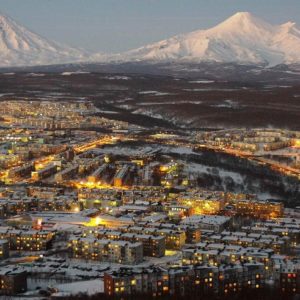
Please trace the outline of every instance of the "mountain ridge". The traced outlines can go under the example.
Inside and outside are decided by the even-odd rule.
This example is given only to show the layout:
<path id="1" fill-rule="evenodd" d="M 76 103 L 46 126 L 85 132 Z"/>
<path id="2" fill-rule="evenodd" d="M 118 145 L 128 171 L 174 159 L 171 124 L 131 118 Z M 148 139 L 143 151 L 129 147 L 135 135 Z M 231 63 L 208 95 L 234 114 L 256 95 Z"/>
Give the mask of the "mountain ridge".
<path id="1" fill-rule="evenodd" d="M 67 46 L 49 40 L 31 31 L 18 23 L 8 16 L 0 15 L 0 67 L 32 66 L 77 63 L 122 63 L 126 62 L 161 63 L 198 63 L 205 62 L 250 64 L 266 66 L 274 66 L 282 64 L 289 64 L 300 63 L 300 30 L 296 23 L 290 21 L 280 25 L 273 25 L 247 12 L 238 12 L 212 28 L 196 30 L 188 33 L 181 34 L 125 52 L 117 54 L 92 53 Z"/>
<path id="2" fill-rule="evenodd" d="M 47 64 L 65 63 L 72 62 L 77 62 L 82 60 L 86 60 L 87 53 L 81 50 L 59 44 L 59 43 L 49 40 L 35 33 L 21 25 L 10 17 L 2 14 L 0 16 L 0 66 L 25 66 Z"/>
<path id="3" fill-rule="evenodd" d="M 300 31 L 294 22 L 290 22 L 280 25 L 272 25 L 259 18 L 254 16 L 248 12 L 238 12 L 229 18 L 213 27 L 205 30 L 198 30 L 184 34 L 180 34 L 170 38 L 132 50 L 114 57 L 116 60 L 125 61 L 176 61 L 174 60 L 199 62 L 203 61 L 228 62 L 273 65 L 300 62 Z"/>

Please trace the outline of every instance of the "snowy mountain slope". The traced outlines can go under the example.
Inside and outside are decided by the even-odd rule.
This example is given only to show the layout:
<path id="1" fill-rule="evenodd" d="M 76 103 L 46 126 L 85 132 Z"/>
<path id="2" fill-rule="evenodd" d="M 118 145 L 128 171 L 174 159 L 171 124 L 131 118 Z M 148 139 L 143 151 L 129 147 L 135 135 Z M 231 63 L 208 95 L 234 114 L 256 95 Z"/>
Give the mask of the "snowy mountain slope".
<path id="1" fill-rule="evenodd" d="M 0 14 L 0 67 L 9 66 L 17 66 L 44 65 L 62 63 L 76 62 L 88 59 L 85 52 L 56 43 L 48 40 L 30 31 L 13 20 L 9 17 Z"/>
<path id="2" fill-rule="evenodd" d="M 185 34 L 183 34 L 118 55 L 114 57 L 115 60 L 128 61 L 157 61 L 161 62 L 166 61 L 183 61 L 196 62 L 205 61 L 228 62 L 259 64 L 275 65 L 283 63 L 295 63 L 300 62 L 300 29 L 293 23 L 289 22 L 279 26 L 272 25 L 254 16 L 247 12 L 239 12 L 213 28 L 206 30 L 200 30 Z"/>
<path id="3" fill-rule="evenodd" d="M 300 30 L 295 23 L 290 22 L 278 26 L 272 25 L 246 12 L 240 12 L 211 29 L 194 31 L 190 33 L 178 35 L 168 39 L 123 53 L 112 55 L 103 55 L 102 53 L 90 54 L 84 51 L 61 45 L 55 42 L 46 39 L 32 32 L 5 15 L 0 15 L 0 67 L 30 66 L 86 62 L 90 63 L 95 62 L 105 63 L 118 62 L 152 62 L 156 63 L 173 62 L 190 62 L 194 63 L 206 61 L 211 62 L 250 64 L 259 64 L 271 66 L 284 63 L 289 64 L 300 63 Z"/>

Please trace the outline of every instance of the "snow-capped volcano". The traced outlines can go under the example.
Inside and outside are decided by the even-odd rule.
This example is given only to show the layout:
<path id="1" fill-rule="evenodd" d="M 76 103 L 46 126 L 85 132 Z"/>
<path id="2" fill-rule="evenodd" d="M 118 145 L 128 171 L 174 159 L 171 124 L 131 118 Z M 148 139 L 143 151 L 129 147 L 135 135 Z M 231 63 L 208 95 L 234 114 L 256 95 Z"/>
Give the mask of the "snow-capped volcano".
<path id="1" fill-rule="evenodd" d="M 300 62 L 300 31 L 294 23 L 290 22 L 278 26 L 270 24 L 254 16 L 247 12 L 239 12 L 211 29 L 194 31 L 190 33 L 178 35 L 174 37 L 121 54 L 114 59 L 129 61 L 180 61 L 197 62 L 204 61 L 227 62 L 275 65 L 283 63 L 296 63 Z"/>
<path id="2" fill-rule="evenodd" d="M 19 24 L 9 17 L 0 14 L 0 66 L 18 66 L 43 65 L 62 63 L 77 62 L 86 59 L 86 55 L 83 51 L 61 45 L 55 42 L 50 41 L 32 32 Z"/>
<path id="3" fill-rule="evenodd" d="M 83 62 L 100 62 L 104 63 L 115 62 L 171 62 L 200 62 L 204 61 L 221 62 L 229 62 L 247 64 L 262 64 L 271 66 L 284 63 L 300 63 L 300 30 L 295 23 L 290 22 L 280 25 L 272 25 L 246 12 L 239 12 L 211 29 L 194 31 L 190 33 L 178 35 L 174 37 L 152 44 L 120 54 L 112 55 L 95 54 L 91 55 L 87 52 L 59 44 L 48 40 L 32 32 L 5 15 L 0 15 L 0 67 L 44 65 Z"/>

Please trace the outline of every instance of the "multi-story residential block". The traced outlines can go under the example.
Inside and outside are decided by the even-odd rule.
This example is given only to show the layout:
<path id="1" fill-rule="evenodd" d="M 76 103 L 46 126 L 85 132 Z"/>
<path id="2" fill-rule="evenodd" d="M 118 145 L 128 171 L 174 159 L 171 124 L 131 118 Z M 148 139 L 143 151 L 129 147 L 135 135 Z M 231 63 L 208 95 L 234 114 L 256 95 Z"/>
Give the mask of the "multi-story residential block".
<path id="1" fill-rule="evenodd" d="M 199 215 L 212 215 L 217 214 L 222 210 L 224 209 L 225 203 L 225 199 L 223 198 L 216 198 L 204 197 L 201 195 L 196 195 L 187 195 L 183 197 L 178 199 L 178 203 L 183 204 L 181 205 L 186 205 L 192 208 L 192 214 Z"/>
<path id="2" fill-rule="evenodd" d="M 111 262 L 123 264 L 137 264 L 143 261 L 143 247 L 142 243 L 133 243 L 125 241 L 118 241 L 103 239 L 97 239 L 93 236 L 82 238 L 74 237 L 69 240 L 69 245 L 71 253 L 74 258 L 79 258 L 91 260 L 96 260 L 106 262 Z"/>
<path id="3" fill-rule="evenodd" d="M 27 272 L 14 267 L 1 267 L 0 272 L 0 295 L 14 295 L 19 293 L 26 292 L 27 288 Z"/>
<path id="4" fill-rule="evenodd" d="M 280 202 L 260 201 L 244 200 L 240 200 L 235 204 L 235 208 L 238 214 L 248 216 L 250 216 L 261 219 L 270 219 L 279 218 L 283 216 L 283 204 Z"/>
<path id="5" fill-rule="evenodd" d="M 114 178 L 114 186 L 119 187 L 123 187 L 121 186 L 125 185 L 127 178 L 129 174 L 130 168 L 128 165 L 124 165 L 117 173 Z"/>
<path id="6" fill-rule="evenodd" d="M 243 288 L 248 289 L 256 289 L 264 287 L 264 269 L 262 264 L 228 265 L 212 266 L 204 265 L 192 265 L 181 267 L 174 267 L 168 268 L 156 267 L 140 269 L 136 268 L 124 268 L 119 270 L 119 272 L 113 271 L 104 273 L 104 291 L 107 296 L 125 296 L 142 294 L 156 297 L 160 296 L 199 297 L 215 293 L 221 296 L 240 292 Z"/>
<path id="7" fill-rule="evenodd" d="M 158 236 L 162 236 L 165 237 L 166 241 L 166 249 L 169 250 L 178 250 L 182 248 L 185 243 L 186 237 L 186 236 L 185 232 L 181 230 L 177 230 L 161 228 L 162 229 L 150 227 L 149 227 L 130 226 L 123 230 L 127 231 L 126 232 L 142 234 Z"/>
<path id="8" fill-rule="evenodd" d="M 169 292 L 169 281 L 168 272 L 164 268 L 158 267 L 154 267 L 149 269 L 139 270 L 122 268 L 117 272 L 104 273 L 104 290 L 106 295 L 111 296 L 131 295 L 140 294 L 155 296 L 153 297 L 167 295 Z"/>
<path id="9" fill-rule="evenodd" d="M 231 219 L 230 217 L 214 215 L 195 215 L 188 217 L 181 221 L 181 225 L 191 225 L 196 226 L 200 229 L 205 231 L 210 230 L 208 231 L 220 232 L 224 230 L 230 223 Z"/>
<path id="10" fill-rule="evenodd" d="M 132 242 L 139 242 L 143 244 L 143 255 L 146 256 L 157 257 L 161 257 L 165 255 L 166 243 L 166 238 L 163 236 L 157 236 L 144 234 L 128 233 L 123 233 L 119 231 L 107 231 L 103 230 L 103 231 L 98 230 L 93 234 L 99 239 L 120 240 Z"/>
<path id="11" fill-rule="evenodd" d="M 49 164 L 43 168 L 32 172 L 31 175 L 32 179 L 35 180 L 41 180 L 54 174 L 57 172 L 57 167 L 56 165 L 51 163 L 52 164 Z"/>
<path id="12" fill-rule="evenodd" d="M 2 240 L 1 238 L 0 243 L 0 260 L 1 260 L 5 259 L 9 257 L 9 244 L 8 240 Z"/>
<path id="13" fill-rule="evenodd" d="M 280 277 L 279 281 L 280 289 L 284 294 L 299 294 L 300 292 L 300 267 L 294 264 L 287 264 L 282 267 L 280 271 Z"/>
<path id="14" fill-rule="evenodd" d="M 50 231 L 28 230 L 29 231 L 15 229 L 8 227 L 2 227 L 0 230 L 0 239 L 7 239 L 9 243 L 9 250 L 32 251 L 38 251 L 50 249 L 52 241 L 54 237 L 54 233 Z"/>
<path id="15" fill-rule="evenodd" d="M 60 172 L 55 174 L 55 181 L 58 182 L 63 182 L 63 181 L 71 178 L 76 174 L 77 174 L 79 167 L 76 163 L 75 165 L 68 167 Z"/>

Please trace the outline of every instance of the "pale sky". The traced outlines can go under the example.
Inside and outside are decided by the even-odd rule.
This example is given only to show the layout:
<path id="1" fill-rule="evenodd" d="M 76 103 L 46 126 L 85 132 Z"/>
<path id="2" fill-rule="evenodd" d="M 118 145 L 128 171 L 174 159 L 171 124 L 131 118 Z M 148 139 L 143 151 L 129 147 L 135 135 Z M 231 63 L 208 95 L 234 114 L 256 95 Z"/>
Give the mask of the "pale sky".
<path id="1" fill-rule="evenodd" d="M 180 33 L 188 32 L 199 29 L 204 29 L 213 26 L 239 11 L 247 11 L 274 24 L 280 24 L 290 20 L 300 24 L 300 0 L 0 0 L 0 10 L 31 30 L 47 38 L 76 47 L 84 48 L 96 52 L 119 52 L 131 49 L 164 39 Z"/>

